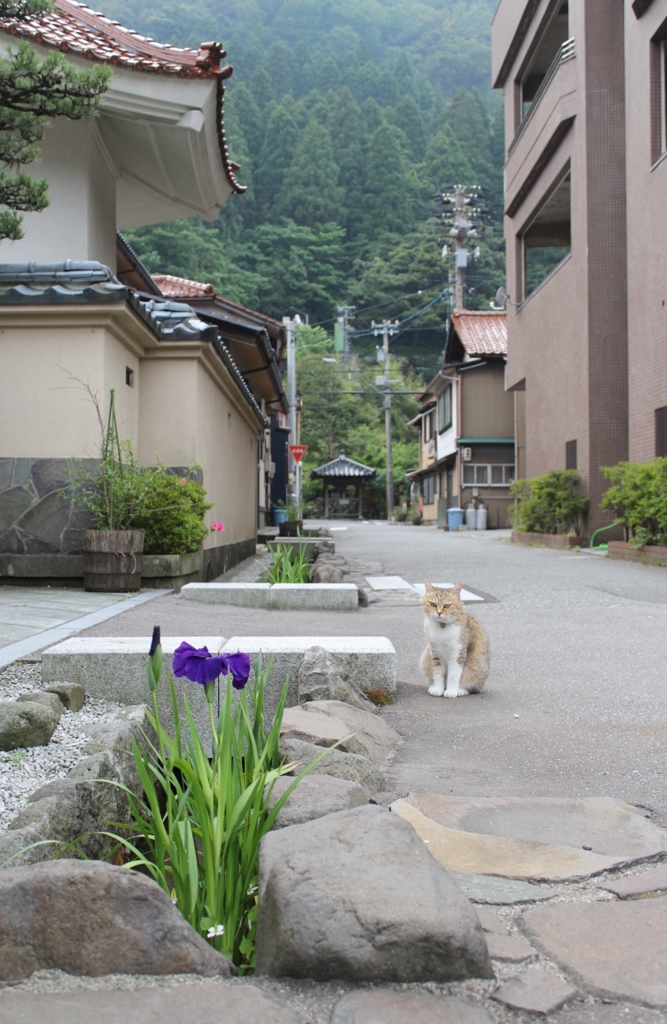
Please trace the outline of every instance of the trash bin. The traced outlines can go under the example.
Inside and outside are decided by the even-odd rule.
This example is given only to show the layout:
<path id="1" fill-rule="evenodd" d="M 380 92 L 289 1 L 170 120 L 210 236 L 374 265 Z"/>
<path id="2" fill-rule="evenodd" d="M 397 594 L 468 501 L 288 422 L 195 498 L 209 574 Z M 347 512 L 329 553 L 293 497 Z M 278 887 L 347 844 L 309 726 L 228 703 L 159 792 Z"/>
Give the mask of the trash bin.
<path id="1" fill-rule="evenodd" d="M 287 521 L 287 509 L 273 509 L 273 520 L 274 526 L 279 526 Z"/>
<path id="2" fill-rule="evenodd" d="M 484 505 L 480 505 L 477 510 L 477 515 L 476 530 L 486 530 L 487 528 L 488 511 Z"/>
<path id="3" fill-rule="evenodd" d="M 465 513 L 466 525 L 468 530 L 475 530 L 477 527 L 477 511 L 473 504 L 470 504 L 466 509 Z"/>
<path id="4" fill-rule="evenodd" d="M 449 531 L 458 530 L 463 523 L 464 513 L 464 509 L 453 507 L 455 508 L 449 508 L 447 512 L 448 527 Z"/>

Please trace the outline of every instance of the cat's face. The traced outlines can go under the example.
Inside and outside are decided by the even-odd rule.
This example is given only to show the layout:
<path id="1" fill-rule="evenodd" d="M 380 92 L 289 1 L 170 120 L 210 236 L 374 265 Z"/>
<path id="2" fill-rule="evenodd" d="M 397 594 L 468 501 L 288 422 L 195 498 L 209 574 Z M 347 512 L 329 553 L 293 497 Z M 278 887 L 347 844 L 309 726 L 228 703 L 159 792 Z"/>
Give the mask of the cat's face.
<path id="1" fill-rule="evenodd" d="M 463 607 L 460 597 L 462 584 L 458 583 L 451 589 L 440 589 L 433 586 L 429 581 L 425 581 L 425 594 L 422 604 L 425 615 L 438 621 L 447 623 L 454 620 Z"/>

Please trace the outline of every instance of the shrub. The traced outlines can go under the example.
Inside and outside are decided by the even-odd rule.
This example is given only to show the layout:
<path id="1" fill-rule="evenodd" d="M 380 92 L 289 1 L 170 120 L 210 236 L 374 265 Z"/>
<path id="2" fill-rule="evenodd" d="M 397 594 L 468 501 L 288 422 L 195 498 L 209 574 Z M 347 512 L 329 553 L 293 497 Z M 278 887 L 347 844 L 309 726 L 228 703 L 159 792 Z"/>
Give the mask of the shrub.
<path id="1" fill-rule="evenodd" d="M 630 532 L 634 546 L 667 544 L 667 457 L 659 457 L 650 462 L 643 464 L 622 462 L 612 467 L 602 467 L 601 471 L 611 484 L 601 502 L 601 508 L 612 510 Z"/>
<path id="2" fill-rule="evenodd" d="M 302 550 L 293 550 L 291 545 L 285 544 L 278 544 L 270 550 L 272 563 L 266 572 L 266 582 L 271 584 L 284 583 L 309 583 L 310 568 L 306 552 Z"/>
<path id="3" fill-rule="evenodd" d="M 573 529 L 577 535 L 581 534 L 584 519 L 589 509 L 589 499 L 575 490 L 581 481 L 577 470 L 551 471 L 550 473 L 529 480 L 521 479 L 514 482 L 510 488 L 510 494 L 515 500 L 515 507 L 511 511 L 512 524 L 518 531 L 551 534 L 569 534 Z"/>
<path id="4" fill-rule="evenodd" d="M 213 506 L 205 500 L 206 492 L 203 486 L 189 476 L 181 478 L 167 473 L 163 465 L 155 469 L 143 468 L 138 475 L 142 482 L 141 497 L 133 517 L 133 528 L 145 530 L 144 553 L 149 554 L 182 554 L 198 550 L 209 531 L 204 522 L 205 512 Z"/>

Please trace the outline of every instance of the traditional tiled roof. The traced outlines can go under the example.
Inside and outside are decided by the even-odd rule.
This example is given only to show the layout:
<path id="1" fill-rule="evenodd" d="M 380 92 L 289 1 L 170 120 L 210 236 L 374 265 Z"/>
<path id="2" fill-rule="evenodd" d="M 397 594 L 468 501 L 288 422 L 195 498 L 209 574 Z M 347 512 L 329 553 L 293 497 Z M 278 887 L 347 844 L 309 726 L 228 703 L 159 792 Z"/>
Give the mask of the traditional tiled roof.
<path id="1" fill-rule="evenodd" d="M 198 51 L 159 43 L 125 27 L 75 0 L 56 0 L 52 10 L 26 19 L 6 18 L 0 20 L 0 31 L 26 39 L 34 43 L 52 47 L 66 53 L 74 54 L 102 63 L 106 63 L 144 72 L 193 78 L 224 78 L 230 76 L 232 68 L 221 66 L 221 60 L 227 55 L 221 45 L 215 42 L 203 43 Z"/>
<path id="2" fill-rule="evenodd" d="M 451 324 L 458 336 L 468 356 L 476 356 L 507 355 L 507 337 L 506 316 L 505 312 L 485 311 L 454 311 L 451 316 Z"/>
<path id="3" fill-rule="evenodd" d="M 316 478 L 365 478 L 370 479 L 376 476 L 376 470 L 370 467 L 355 461 L 348 458 L 342 453 L 338 458 L 326 464 L 311 471 L 311 477 Z"/>
<path id="4" fill-rule="evenodd" d="M 216 292 L 212 285 L 167 274 L 155 274 L 151 277 L 164 296 L 188 298 L 215 296 Z"/>
<path id="5" fill-rule="evenodd" d="M 0 32 L 97 62 L 140 72 L 191 79 L 213 79 L 217 84 L 216 121 L 221 158 L 227 175 L 235 192 L 243 193 L 247 187 L 236 182 L 235 173 L 240 167 L 230 159 L 223 122 L 224 80 L 231 76 L 233 68 L 220 62 L 227 56 L 221 44 L 216 42 L 203 42 L 198 50 L 175 47 L 149 39 L 75 0 L 55 0 L 52 10 L 26 19 L 0 18 Z"/>

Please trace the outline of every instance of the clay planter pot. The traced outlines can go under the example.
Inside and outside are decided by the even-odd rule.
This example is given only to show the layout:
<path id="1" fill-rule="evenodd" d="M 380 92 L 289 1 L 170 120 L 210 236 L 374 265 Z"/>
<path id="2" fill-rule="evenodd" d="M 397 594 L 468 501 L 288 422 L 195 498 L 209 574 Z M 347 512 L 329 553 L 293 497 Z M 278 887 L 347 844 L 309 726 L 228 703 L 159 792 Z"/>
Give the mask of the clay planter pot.
<path id="1" fill-rule="evenodd" d="M 84 576 L 84 590 L 94 592 L 118 592 L 139 591 L 141 582 L 144 530 L 117 531 L 101 530 L 83 530 L 82 541 Z"/>
<path id="2" fill-rule="evenodd" d="M 284 537 L 297 537 L 302 530 L 303 526 L 303 520 L 293 520 L 291 521 L 286 521 L 279 524 L 279 536 Z"/>

